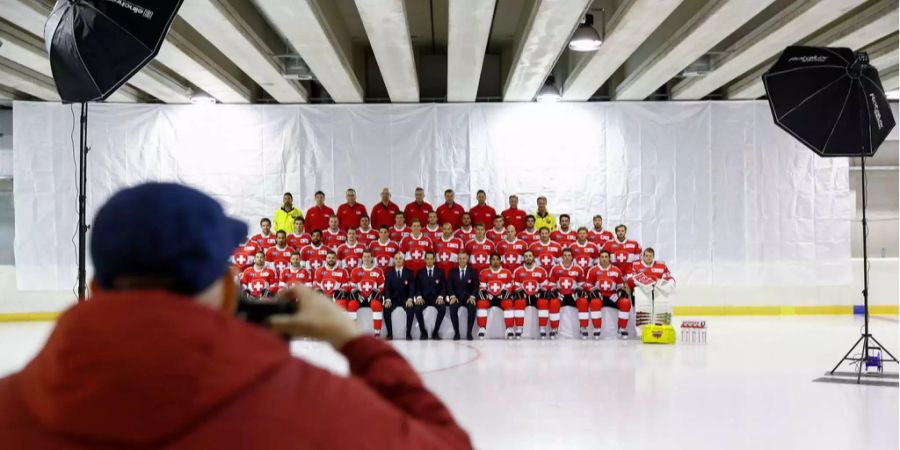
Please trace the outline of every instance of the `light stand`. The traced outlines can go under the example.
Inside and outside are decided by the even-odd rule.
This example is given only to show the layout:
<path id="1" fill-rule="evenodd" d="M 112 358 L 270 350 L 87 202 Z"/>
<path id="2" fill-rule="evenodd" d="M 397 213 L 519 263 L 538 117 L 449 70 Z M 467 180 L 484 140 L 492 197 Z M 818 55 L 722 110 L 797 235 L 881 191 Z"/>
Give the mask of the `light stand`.
<path id="1" fill-rule="evenodd" d="M 864 286 L 862 293 L 864 301 L 864 330 L 861 336 L 844 356 L 830 372 L 832 376 L 844 361 L 849 361 L 853 364 L 857 364 L 857 384 L 859 384 L 863 370 L 869 360 L 869 349 L 879 349 L 890 358 L 882 358 L 881 363 L 888 362 L 898 363 L 898 361 L 869 331 L 868 286 L 868 272 L 867 239 L 868 229 L 866 215 L 867 188 L 866 181 L 865 157 L 860 157 L 861 166 L 862 206 L 862 224 L 863 230 L 862 239 L 864 272 L 863 270 Z M 853 352 L 862 342 L 862 351 L 859 357 L 851 356 Z"/>
<path id="2" fill-rule="evenodd" d="M 87 146 L 87 133 L 88 103 L 81 103 L 80 126 L 80 134 L 78 186 L 78 282 L 77 290 L 78 292 L 78 302 L 84 301 L 86 297 L 86 235 L 89 227 L 86 223 L 86 200 L 87 178 L 87 154 L 89 150 Z"/>

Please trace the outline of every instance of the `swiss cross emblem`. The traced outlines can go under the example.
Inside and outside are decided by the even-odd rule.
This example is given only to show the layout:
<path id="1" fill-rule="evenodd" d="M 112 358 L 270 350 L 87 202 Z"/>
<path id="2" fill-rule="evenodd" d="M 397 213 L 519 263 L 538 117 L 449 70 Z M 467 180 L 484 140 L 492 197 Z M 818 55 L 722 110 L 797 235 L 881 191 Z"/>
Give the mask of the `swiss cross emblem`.
<path id="1" fill-rule="evenodd" d="M 325 291 L 330 292 L 335 288 L 335 282 L 334 284 L 331 280 L 327 280 L 323 285 Z"/>
<path id="2" fill-rule="evenodd" d="M 261 291 L 265 286 L 260 282 L 258 281 L 252 285 L 255 291 Z"/>
<path id="3" fill-rule="evenodd" d="M 550 264 L 552 260 L 551 259 L 548 255 L 545 255 L 541 257 L 541 263 L 544 265 L 548 265 Z"/>
<path id="4" fill-rule="evenodd" d="M 417 250 L 411 254 L 411 255 L 413 259 L 420 259 L 422 253 Z"/>
<path id="5" fill-rule="evenodd" d="M 607 281 L 605 281 L 601 284 L 601 288 L 603 291 L 607 291 L 611 290 L 612 286 L 612 284 Z"/>
<path id="6" fill-rule="evenodd" d="M 500 293 L 502 286 L 499 282 L 491 282 L 488 287 L 489 287 L 489 291 L 492 295 L 496 295 Z"/>
<path id="7" fill-rule="evenodd" d="M 351 258 L 347 260 L 347 264 L 352 267 L 354 267 L 357 265 L 357 261 L 355 258 Z"/>
<path id="8" fill-rule="evenodd" d="M 241 265 L 243 265 L 247 260 L 247 258 L 243 255 L 239 255 L 236 259 L 235 257 L 236 262 L 237 262 Z"/>
<path id="9" fill-rule="evenodd" d="M 287 266 L 287 264 L 283 261 L 279 261 L 276 265 L 276 266 L 278 269 L 279 270 L 284 270 Z"/>
<path id="10" fill-rule="evenodd" d="M 441 261 L 445 262 L 449 260 L 450 256 L 448 253 L 441 253 L 440 257 Z"/>
<path id="11" fill-rule="evenodd" d="M 365 292 L 367 292 L 371 291 L 374 286 L 371 283 L 367 282 L 363 284 L 362 287 Z"/>
<path id="12" fill-rule="evenodd" d="M 507 263 L 510 264 L 514 264 L 516 261 L 516 255 L 512 254 L 513 253 L 508 253 L 505 258 Z"/>
<path id="13" fill-rule="evenodd" d="M 618 253 L 614 255 L 615 259 L 620 262 L 624 262 L 625 261 L 627 257 L 626 254 L 622 253 Z"/>
<path id="14" fill-rule="evenodd" d="M 524 284 L 525 291 L 530 295 L 536 293 L 538 287 L 537 284 L 532 281 L 529 281 Z"/>
<path id="15" fill-rule="evenodd" d="M 560 284 L 564 289 L 569 289 L 572 285 L 571 281 L 570 280 L 566 278 L 561 281 Z"/>
<path id="16" fill-rule="evenodd" d="M 585 266 L 588 264 L 588 260 L 585 258 L 583 257 L 579 259 L 578 258 L 577 263 L 581 266 Z"/>
<path id="17" fill-rule="evenodd" d="M 313 267 L 317 269 L 317 268 L 321 267 L 322 264 L 321 261 L 317 260 L 313 260 L 311 264 L 312 264 Z"/>
<path id="18" fill-rule="evenodd" d="M 479 254 L 475 258 L 477 262 L 482 264 L 487 263 L 487 256 L 483 254 Z"/>
<path id="19" fill-rule="evenodd" d="M 386 257 L 382 257 L 378 259 L 379 265 L 384 266 L 385 266 L 388 264 L 388 260 Z"/>

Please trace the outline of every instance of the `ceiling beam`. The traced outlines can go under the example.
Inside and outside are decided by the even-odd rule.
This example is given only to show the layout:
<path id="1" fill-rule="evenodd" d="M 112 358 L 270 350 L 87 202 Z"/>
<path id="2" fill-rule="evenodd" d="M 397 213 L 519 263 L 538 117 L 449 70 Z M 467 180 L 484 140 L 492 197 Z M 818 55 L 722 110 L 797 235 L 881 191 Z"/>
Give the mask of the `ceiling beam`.
<path id="1" fill-rule="evenodd" d="M 52 79 L 26 67 L 5 58 L 0 58 L 0 85 L 6 86 L 15 90 L 23 92 L 43 100 L 52 101 L 61 101 Z"/>
<path id="2" fill-rule="evenodd" d="M 900 72 L 897 65 L 887 68 L 884 72 L 880 73 L 881 78 L 882 86 L 886 92 L 891 91 L 897 90 L 900 86 Z"/>
<path id="3" fill-rule="evenodd" d="M 250 2 L 242 1 L 212 0 L 189 0 L 182 4 L 179 14 L 189 25 L 195 29 L 277 101 L 281 103 L 303 103 L 307 101 L 307 95 L 305 89 L 297 83 L 282 76 L 281 68 L 274 58 L 273 49 L 267 44 L 266 33 L 268 26 Z"/>
<path id="4" fill-rule="evenodd" d="M 893 33 L 889 36 L 862 49 L 868 53 L 870 64 L 880 71 L 888 68 L 897 64 L 900 53 L 898 50 L 898 33 Z"/>
<path id="5" fill-rule="evenodd" d="M 503 89 L 503 101 L 532 101 L 553 69 L 559 57 L 566 48 L 573 31 L 580 23 L 585 13 L 591 4 L 592 0 L 535 0 L 513 42 L 513 56 L 509 72 Z"/>
<path id="6" fill-rule="evenodd" d="M 714 62 L 714 69 L 702 77 L 686 79 L 674 86 L 671 97 L 677 100 L 693 100 L 700 99 L 778 54 L 785 48 L 840 17 L 865 1 L 863 0 L 798 0 L 783 9 L 756 29 L 725 50 L 726 56 Z"/>
<path id="7" fill-rule="evenodd" d="M 613 15 L 606 26 L 606 34 L 603 44 L 596 52 L 588 53 L 578 61 L 565 81 L 561 98 L 566 101 L 587 101 L 641 45 L 683 1 L 681 0 L 635 0 L 624 3 Z M 599 14 L 594 14 L 595 21 L 600 20 Z"/>
<path id="8" fill-rule="evenodd" d="M 15 91 L 5 86 L 0 85 L 0 100 L 16 100 L 17 96 Z"/>
<path id="9" fill-rule="evenodd" d="M 419 102 L 419 86 L 404 0 L 354 0 L 379 69 L 389 96 L 392 102 Z"/>
<path id="10" fill-rule="evenodd" d="M 614 98 L 618 100 L 643 100 L 681 72 L 685 67 L 705 54 L 721 41 L 772 3 L 775 0 L 718 0 L 705 3 L 662 45 L 660 46 L 617 86 Z"/>
<path id="11" fill-rule="evenodd" d="M 44 23 L 50 12 L 50 8 L 42 2 L 35 0 L 4 0 L 4 4 L 0 8 L 0 17 L 20 27 L 29 33 L 36 36 L 43 42 Z M 147 66 L 135 75 L 128 83 L 163 101 L 168 102 L 180 103 L 189 102 L 189 87 L 167 77 L 151 66 Z M 131 97 L 136 97 L 136 93 L 132 90 L 126 88 L 112 100 L 119 101 L 130 101 Z"/>
<path id="12" fill-rule="evenodd" d="M 0 20 L 0 40 L 3 44 L 0 48 L 0 57 L 10 60 L 52 79 L 52 70 L 43 45 L 43 41 L 35 36 L 10 24 L 4 20 Z M 108 102 L 136 102 L 140 100 L 139 93 L 134 89 L 128 86 L 122 86 L 109 97 Z"/>
<path id="13" fill-rule="evenodd" d="M 303 59 L 333 100 L 338 103 L 361 103 L 364 98 L 364 90 L 354 70 L 352 62 L 352 43 L 351 36 L 333 0 L 256 0 L 256 4 L 272 24 L 287 40 Z"/>
<path id="14" fill-rule="evenodd" d="M 447 83 L 447 102 L 474 102 L 476 99 L 483 63 L 497 0 L 449 0 L 448 11 Z"/>
<path id="15" fill-rule="evenodd" d="M 858 50 L 893 32 L 898 31 L 898 11 L 897 2 L 893 0 L 879 0 L 860 10 L 855 14 L 842 20 L 838 23 L 800 43 L 805 46 L 830 47 L 846 47 L 854 50 Z M 730 99 L 756 99 L 766 94 L 761 78 L 775 60 L 770 63 L 757 68 L 729 86 L 725 90 L 726 97 Z"/>

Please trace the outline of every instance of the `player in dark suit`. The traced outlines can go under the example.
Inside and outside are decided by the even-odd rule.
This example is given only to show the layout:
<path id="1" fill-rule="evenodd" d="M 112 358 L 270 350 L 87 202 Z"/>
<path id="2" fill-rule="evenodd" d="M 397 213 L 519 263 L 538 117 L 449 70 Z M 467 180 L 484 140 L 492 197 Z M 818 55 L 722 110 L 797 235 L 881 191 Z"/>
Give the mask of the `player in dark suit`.
<path id="1" fill-rule="evenodd" d="M 398 252 L 393 256 L 394 266 L 389 268 L 385 268 L 386 279 L 384 293 L 384 320 L 387 327 L 387 339 L 391 340 L 393 336 L 392 320 L 391 316 L 395 307 L 403 307 L 406 313 L 406 339 L 411 340 L 411 330 L 413 315 L 421 316 L 424 305 L 420 306 L 415 304 L 416 294 L 412 271 L 404 267 L 404 257 L 402 252 Z M 420 327 L 423 337 L 427 339 L 427 335 L 424 326 L 424 320 L 420 318 Z"/>
<path id="2" fill-rule="evenodd" d="M 425 267 L 419 270 L 416 276 L 416 287 L 417 301 L 423 302 L 425 306 L 434 306 L 438 312 L 434 328 L 431 335 L 432 339 L 436 340 L 440 340 L 439 329 L 446 311 L 446 280 L 443 271 L 439 268 L 435 266 L 435 252 L 427 252 L 425 256 Z M 420 320 L 420 328 L 424 328 L 424 322 Z"/>
<path id="3" fill-rule="evenodd" d="M 448 285 L 447 294 L 449 299 L 451 318 L 455 334 L 453 340 L 460 340 L 459 322 L 458 311 L 460 307 L 466 308 L 468 312 L 467 323 L 467 340 L 473 340 L 472 332 L 476 318 L 476 297 L 478 293 L 479 285 L 479 281 L 478 274 L 476 270 L 468 266 L 468 254 L 465 252 L 460 252 L 458 256 L 458 266 L 451 269 L 448 278 Z"/>

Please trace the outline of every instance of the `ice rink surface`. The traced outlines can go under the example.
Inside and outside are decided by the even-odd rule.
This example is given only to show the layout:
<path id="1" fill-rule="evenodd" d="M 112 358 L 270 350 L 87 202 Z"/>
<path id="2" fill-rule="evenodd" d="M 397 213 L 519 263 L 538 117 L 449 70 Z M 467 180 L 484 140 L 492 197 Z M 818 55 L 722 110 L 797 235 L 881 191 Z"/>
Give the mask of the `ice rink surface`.
<path id="1" fill-rule="evenodd" d="M 608 335 L 601 341 L 562 340 L 558 341 L 395 341 L 394 346 L 412 362 L 427 384 L 444 399 L 480 449 L 669 449 L 769 449 L 897 449 L 899 420 L 898 388 L 812 382 L 834 365 L 859 336 L 862 318 L 846 316 L 786 316 L 778 317 L 710 317 L 708 345 L 648 346 L 636 341 L 619 341 Z M 0 375 L 19 369 L 41 347 L 53 323 L 0 324 Z M 292 343 L 294 354 L 343 374 L 348 367 L 339 355 L 322 343 L 299 341 Z M 872 333 L 895 354 L 899 353 L 897 317 L 875 317 L 871 323 Z"/>

